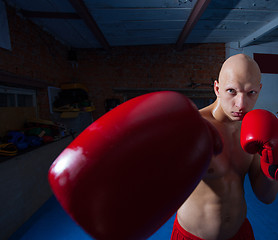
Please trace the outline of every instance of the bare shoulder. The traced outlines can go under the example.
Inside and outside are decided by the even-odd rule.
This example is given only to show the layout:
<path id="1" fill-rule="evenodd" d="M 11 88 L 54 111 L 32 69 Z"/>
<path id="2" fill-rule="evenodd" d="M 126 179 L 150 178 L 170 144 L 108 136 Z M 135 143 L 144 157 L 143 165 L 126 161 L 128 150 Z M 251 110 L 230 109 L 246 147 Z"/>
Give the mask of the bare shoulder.
<path id="1" fill-rule="evenodd" d="M 219 131 L 223 128 L 222 124 L 220 122 L 216 120 L 213 114 L 214 108 L 214 104 L 212 104 L 208 106 L 199 110 L 200 115 L 206 120 L 209 122 Z"/>
<path id="2" fill-rule="evenodd" d="M 214 120 L 215 120 L 212 113 L 213 109 L 212 105 L 210 105 L 206 107 L 199 110 L 200 113 L 203 118 L 204 118 L 213 124 Z"/>

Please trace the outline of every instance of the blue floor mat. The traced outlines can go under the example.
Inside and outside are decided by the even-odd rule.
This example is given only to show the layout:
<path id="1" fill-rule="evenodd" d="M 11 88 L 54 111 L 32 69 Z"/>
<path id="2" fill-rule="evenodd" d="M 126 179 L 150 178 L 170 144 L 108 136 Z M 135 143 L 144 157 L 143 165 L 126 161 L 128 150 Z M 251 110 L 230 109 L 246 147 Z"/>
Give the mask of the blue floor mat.
<path id="1" fill-rule="evenodd" d="M 247 215 L 250 222 L 253 228 L 254 234 L 256 240 L 278 240 L 278 195 L 275 201 L 271 204 L 267 205 L 259 201 L 254 194 L 251 187 L 248 177 L 246 177 L 245 184 L 245 196 L 247 203 Z"/>
<path id="2" fill-rule="evenodd" d="M 16 233 L 8 240 L 10 240 L 65 240 L 92 240 L 92 238 L 83 231 L 64 211 L 54 197 L 51 197 Z M 253 228 L 256 240 L 278 240 L 278 199 L 270 205 L 266 205 L 262 203 L 257 199 L 252 191 L 248 178 L 245 179 L 245 192 L 248 209 L 248 217 Z M 152 236 L 147 240 L 169 240 L 171 235 L 173 223 L 175 216 L 173 216 Z"/>

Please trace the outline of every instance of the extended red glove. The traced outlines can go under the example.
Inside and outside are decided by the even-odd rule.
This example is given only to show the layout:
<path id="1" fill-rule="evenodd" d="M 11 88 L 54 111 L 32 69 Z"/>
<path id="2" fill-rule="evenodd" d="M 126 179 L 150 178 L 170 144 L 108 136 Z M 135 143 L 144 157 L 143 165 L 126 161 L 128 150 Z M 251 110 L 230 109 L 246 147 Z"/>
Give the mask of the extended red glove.
<path id="1" fill-rule="evenodd" d="M 188 98 L 179 93 L 166 91 L 147 94 L 130 100 L 118 106 L 97 120 L 81 133 L 60 155 L 54 162 L 49 171 L 49 181 L 55 195 L 68 214 L 92 236 L 97 239 L 146 239 L 152 234 L 171 217 L 188 197 L 200 181 L 207 168 L 213 153 L 221 151 L 222 143 L 217 131 L 201 117 L 197 109 Z"/>
<path id="2" fill-rule="evenodd" d="M 252 154 L 259 153 L 261 156 L 261 168 L 265 175 L 270 178 L 278 180 L 278 121 L 275 115 L 268 111 L 259 109 L 248 112 L 245 116 L 242 122 L 241 131 L 241 144 L 243 149 L 247 152 Z"/>

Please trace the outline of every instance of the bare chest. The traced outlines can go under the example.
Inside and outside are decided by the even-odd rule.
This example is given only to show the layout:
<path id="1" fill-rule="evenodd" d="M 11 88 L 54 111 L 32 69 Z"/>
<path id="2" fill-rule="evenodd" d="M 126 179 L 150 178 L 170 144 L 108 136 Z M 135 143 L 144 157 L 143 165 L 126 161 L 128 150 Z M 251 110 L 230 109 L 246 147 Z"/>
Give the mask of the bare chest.
<path id="1" fill-rule="evenodd" d="M 234 129 L 228 128 L 224 126 L 217 126 L 219 132 L 222 138 L 223 144 L 223 149 L 222 153 L 217 156 L 213 158 L 207 171 L 206 177 L 211 178 L 217 178 L 226 176 L 230 174 L 234 174 L 238 175 L 242 177 L 247 173 L 252 160 L 252 156 L 243 151 L 240 144 L 240 129 Z"/>

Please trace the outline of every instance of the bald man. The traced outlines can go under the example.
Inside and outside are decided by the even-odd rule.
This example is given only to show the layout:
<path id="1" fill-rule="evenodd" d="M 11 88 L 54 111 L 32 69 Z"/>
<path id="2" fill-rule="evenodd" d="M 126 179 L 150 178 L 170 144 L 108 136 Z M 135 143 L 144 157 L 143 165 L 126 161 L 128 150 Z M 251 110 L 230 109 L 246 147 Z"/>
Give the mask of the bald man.
<path id="1" fill-rule="evenodd" d="M 260 69 L 254 60 L 243 54 L 238 54 L 227 59 L 222 66 L 219 75 L 219 79 L 214 84 L 214 90 L 217 97 L 215 102 L 205 108 L 200 110 L 201 115 L 215 126 L 218 130 L 222 138 L 224 146 L 223 150 L 221 154 L 213 158 L 207 171 L 205 176 L 190 196 L 178 210 L 172 233 L 172 240 L 179 239 L 179 240 L 186 239 L 224 240 L 229 239 L 245 240 L 254 239 L 252 228 L 246 217 L 247 208 L 244 196 L 244 178 L 248 173 L 253 190 L 256 195 L 262 202 L 267 203 L 273 202 L 278 191 L 278 185 L 277 181 L 267 178 L 260 169 L 260 158 L 258 154 L 254 155 L 249 154 L 243 151 L 240 144 L 240 137 L 241 121 L 246 113 L 253 109 L 262 86 Z"/>

